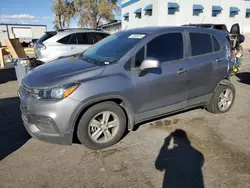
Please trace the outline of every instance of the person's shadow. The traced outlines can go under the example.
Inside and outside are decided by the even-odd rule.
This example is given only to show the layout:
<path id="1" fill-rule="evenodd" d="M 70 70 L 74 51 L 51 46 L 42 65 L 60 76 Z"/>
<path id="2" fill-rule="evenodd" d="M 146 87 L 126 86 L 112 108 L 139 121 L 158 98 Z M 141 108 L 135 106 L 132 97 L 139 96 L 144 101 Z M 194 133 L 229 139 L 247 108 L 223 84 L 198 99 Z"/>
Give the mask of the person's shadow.
<path id="1" fill-rule="evenodd" d="M 159 154 L 155 162 L 156 169 L 160 170 L 165 172 L 163 183 L 163 188 L 204 188 L 204 185 L 202 171 L 202 167 L 204 163 L 204 158 L 203 154 L 194 148 L 191 144 L 189 140 L 185 131 L 179 129 L 176 130 L 167 137 L 164 144 L 161 149 Z"/>

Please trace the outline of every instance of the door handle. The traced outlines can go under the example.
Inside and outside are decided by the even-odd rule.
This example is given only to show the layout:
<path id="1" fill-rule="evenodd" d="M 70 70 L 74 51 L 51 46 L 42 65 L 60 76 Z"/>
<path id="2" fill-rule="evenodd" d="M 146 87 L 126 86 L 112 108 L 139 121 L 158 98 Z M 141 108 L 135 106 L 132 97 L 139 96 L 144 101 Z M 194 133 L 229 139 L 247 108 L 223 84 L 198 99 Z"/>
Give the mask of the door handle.
<path id="1" fill-rule="evenodd" d="M 182 68 L 178 70 L 177 73 L 177 74 L 181 74 L 186 72 L 187 70 L 184 68 Z"/>
<path id="2" fill-rule="evenodd" d="M 71 48 L 72 50 L 75 49 L 76 49 L 73 45 Z"/>

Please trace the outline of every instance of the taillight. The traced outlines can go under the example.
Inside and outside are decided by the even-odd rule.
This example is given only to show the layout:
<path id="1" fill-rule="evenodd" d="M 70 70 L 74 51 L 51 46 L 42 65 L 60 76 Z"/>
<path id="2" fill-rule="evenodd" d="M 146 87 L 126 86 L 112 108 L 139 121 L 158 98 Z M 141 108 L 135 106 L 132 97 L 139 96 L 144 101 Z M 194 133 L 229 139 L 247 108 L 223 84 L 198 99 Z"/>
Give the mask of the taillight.
<path id="1" fill-rule="evenodd" d="M 47 47 L 43 44 L 37 43 L 36 46 L 39 50 L 40 49 L 45 50 L 46 48 Z"/>

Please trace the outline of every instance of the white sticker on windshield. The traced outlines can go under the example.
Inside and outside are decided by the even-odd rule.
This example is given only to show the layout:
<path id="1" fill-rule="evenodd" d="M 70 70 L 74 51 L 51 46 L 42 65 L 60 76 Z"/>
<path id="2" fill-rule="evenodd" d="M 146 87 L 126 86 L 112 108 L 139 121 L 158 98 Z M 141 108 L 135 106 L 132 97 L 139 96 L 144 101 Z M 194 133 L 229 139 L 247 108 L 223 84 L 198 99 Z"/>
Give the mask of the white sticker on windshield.
<path id="1" fill-rule="evenodd" d="M 109 65 L 111 63 L 107 62 L 104 62 L 105 65 Z"/>
<path id="2" fill-rule="evenodd" d="M 127 38 L 137 39 L 141 39 L 146 35 L 142 34 L 133 34 L 131 35 Z"/>

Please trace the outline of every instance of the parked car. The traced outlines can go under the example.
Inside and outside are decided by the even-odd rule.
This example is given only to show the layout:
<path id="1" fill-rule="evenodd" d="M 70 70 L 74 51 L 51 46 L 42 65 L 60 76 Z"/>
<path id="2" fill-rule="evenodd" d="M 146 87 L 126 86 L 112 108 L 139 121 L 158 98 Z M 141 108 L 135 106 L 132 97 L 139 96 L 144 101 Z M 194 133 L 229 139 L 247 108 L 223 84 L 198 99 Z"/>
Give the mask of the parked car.
<path id="1" fill-rule="evenodd" d="M 82 29 L 64 29 L 57 31 L 47 32 L 35 43 L 34 48 L 36 56 L 40 62 L 41 61 L 47 63 L 51 61 L 55 60 L 63 56 L 68 56 L 80 53 L 87 49 L 88 48 L 92 45 L 106 37 L 110 35 L 109 34 L 98 30 Z"/>
<path id="2" fill-rule="evenodd" d="M 232 107 L 235 97 L 235 88 L 228 78 L 234 65 L 231 61 L 230 45 L 226 33 L 217 30 L 189 27 L 148 27 L 123 31 L 110 36 L 102 40 L 88 49 L 81 55 L 75 58 L 64 58 L 36 68 L 23 79 L 23 83 L 19 90 L 19 94 L 21 101 L 22 118 L 27 131 L 35 138 L 49 142 L 67 144 L 71 144 L 74 137 L 78 138 L 82 144 L 91 149 L 101 149 L 112 145 L 118 142 L 126 130 L 133 130 L 136 124 L 158 117 L 196 107 L 204 107 L 211 113 L 225 113 Z"/>
<path id="3" fill-rule="evenodd" d="M 235 23 L 231 28 L 229 32 L 225 24 L 188 24 L 184 26 L 192 26 L 206 28 L 221 30 L 227 32 L 229 35 L 230 40 L 232 49 L 233 48 L 237 48 L 237 49 L 241 48 L 240 45 L 245 39 L 244 35 L 240 34 L 240 27 L 238 23 Z"/>

